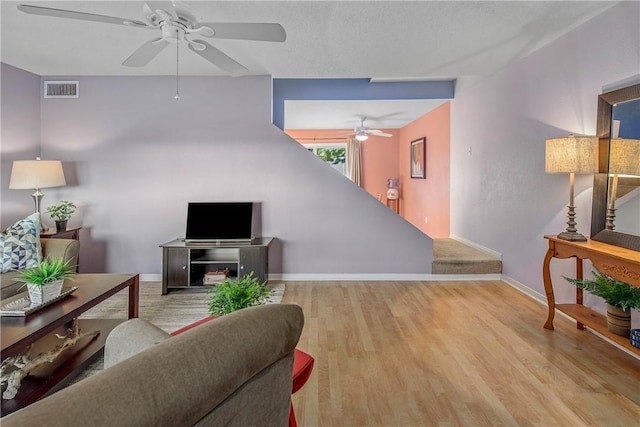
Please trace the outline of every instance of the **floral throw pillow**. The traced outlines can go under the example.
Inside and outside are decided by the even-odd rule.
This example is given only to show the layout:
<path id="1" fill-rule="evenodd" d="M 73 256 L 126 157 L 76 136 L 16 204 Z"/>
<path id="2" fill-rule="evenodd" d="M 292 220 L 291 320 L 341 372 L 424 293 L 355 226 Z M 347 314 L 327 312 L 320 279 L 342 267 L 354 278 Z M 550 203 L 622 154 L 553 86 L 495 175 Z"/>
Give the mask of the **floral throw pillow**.
<path id="1" fill-rule="evenodd" d="M 1 271 L 2 273 L 13 270 L 20 270 L 37 266 L 42 259 L 40 241 L 40 213 L 34 213 L 26 218 L 18 221 L 1 233 L 0 240 L 0 246 L 2 250 L 2 262 Z"/>

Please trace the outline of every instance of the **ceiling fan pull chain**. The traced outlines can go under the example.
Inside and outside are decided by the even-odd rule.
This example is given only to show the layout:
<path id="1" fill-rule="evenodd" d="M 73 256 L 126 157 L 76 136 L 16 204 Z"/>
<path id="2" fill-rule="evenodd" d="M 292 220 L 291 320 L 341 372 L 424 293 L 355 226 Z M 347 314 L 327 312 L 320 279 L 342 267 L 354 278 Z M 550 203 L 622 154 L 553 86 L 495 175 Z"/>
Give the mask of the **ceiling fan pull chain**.
<path id="1" fill-rule="evenodd" d="M 176 93 L 174 97 L 175 101 L 180 99 L 179 90 L 179 44 L 180 44 L 179 40 L 176 40 Z M 176 30 L 176 34 L 178 37 L 178 30 Z"/>

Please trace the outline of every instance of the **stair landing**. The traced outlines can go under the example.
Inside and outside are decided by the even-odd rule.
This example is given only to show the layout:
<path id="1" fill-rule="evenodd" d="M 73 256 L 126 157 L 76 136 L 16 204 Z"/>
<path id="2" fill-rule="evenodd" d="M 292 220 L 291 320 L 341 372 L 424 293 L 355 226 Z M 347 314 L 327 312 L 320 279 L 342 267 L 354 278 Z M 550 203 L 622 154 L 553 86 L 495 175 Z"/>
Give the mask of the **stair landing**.
<path id="1" fill-rule="evenodd" d="M 500 274 L 502 271 L 502 264 L 500 259 L 494 255 L 467 245 L 451 238 L 434 239 L 433 247 L 434 259 L 432 265 L 432 274 Z"/>

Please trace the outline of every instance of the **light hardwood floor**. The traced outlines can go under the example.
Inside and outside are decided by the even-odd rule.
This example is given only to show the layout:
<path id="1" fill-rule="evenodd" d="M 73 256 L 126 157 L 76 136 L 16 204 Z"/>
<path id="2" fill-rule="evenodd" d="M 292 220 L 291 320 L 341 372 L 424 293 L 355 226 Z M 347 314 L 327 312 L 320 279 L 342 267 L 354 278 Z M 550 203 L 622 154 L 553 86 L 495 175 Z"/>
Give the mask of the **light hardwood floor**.
<path id="1" fill-rule="evenodd" d="M 468 281 L 464 282 L 287 282 L 283 303 L 295 303 L 304 307 L 305 327 L 298 347 L 315 356 L 315 369 L 306 385 L 292 398 L 300 427 L 323 426 L 640 426 L 640 361 L 585 331 L 576 330 L 574 323 L 557 314 L 554 331 L 543 329 L 547 308 L 500 281 Z"/>

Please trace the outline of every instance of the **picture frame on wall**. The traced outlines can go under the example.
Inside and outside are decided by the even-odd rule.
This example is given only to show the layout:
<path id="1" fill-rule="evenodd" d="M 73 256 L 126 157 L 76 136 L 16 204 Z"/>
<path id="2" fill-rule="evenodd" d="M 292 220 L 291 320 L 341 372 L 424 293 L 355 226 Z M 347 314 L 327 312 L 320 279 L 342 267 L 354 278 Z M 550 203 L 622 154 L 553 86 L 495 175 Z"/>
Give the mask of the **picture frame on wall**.
<path id="1" fill-rule="evenodd" d="M 411 155 L 410 172 L 411 178 L 425 179 L 426 167 L 425 169 L 426 161 L 426 137 L 422 137 L 411 142 Z"/>

